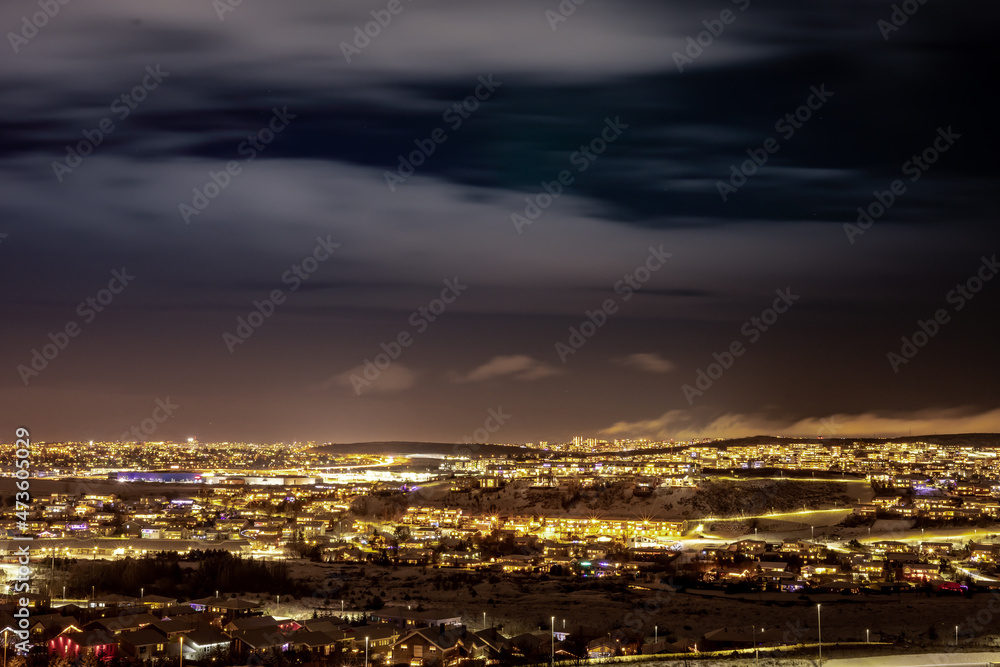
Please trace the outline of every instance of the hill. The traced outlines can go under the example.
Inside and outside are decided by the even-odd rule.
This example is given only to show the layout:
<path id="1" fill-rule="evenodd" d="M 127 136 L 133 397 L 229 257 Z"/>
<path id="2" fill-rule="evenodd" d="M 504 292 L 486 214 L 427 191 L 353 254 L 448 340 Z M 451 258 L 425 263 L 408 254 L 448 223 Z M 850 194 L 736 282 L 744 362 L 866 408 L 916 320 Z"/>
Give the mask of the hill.
<path id="1" fill-rule="evenodd" d="M 403 455 L 446 456 L 507 456 L 525 453 L 532 453 L 533 450 L 518 446 L 474 443 L 444 443 L 401 441 L 382 441 L 380 442 L 367 442 L 330 444 L 314 447 L 313 450 L 325 453 L 342 454 Z"/>

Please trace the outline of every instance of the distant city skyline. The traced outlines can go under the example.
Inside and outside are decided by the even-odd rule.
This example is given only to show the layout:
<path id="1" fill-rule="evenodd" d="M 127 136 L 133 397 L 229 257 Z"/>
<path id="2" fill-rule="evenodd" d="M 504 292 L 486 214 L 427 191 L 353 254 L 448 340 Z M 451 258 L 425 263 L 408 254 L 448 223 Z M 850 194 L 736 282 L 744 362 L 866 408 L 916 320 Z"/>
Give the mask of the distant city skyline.
<path id="1" fill-rule="evenodd" d="M 38 4 L 7 3 L 0 10 L 8 39 L 0 81 L 11 94 L 3 110 L 0 195 L 0 439 L 22 424 L 40 441 L 136 438 L 217 441 L 466 441 L 565 441 L 576 435 L 689 439 L 772 433 L 816 436 L 1000 431 L 995 314 L 1000 304 L 995 226 L 996 138 L 990 68 L 1000 7 L 971 2 L 924 3 L 901 24 L 891 5 L 854 0 L 827 7 L 729 0 L 711 7 L 691 3 L 591 0 L 568 14 L 556 2 L 400 3 L 397 13 L 357 0 L 324 5 L 302 0 L 258 6 L 182 1 L 146 6 L 95 0 L 86 9 L 67 4 L 37 26 Z"/>

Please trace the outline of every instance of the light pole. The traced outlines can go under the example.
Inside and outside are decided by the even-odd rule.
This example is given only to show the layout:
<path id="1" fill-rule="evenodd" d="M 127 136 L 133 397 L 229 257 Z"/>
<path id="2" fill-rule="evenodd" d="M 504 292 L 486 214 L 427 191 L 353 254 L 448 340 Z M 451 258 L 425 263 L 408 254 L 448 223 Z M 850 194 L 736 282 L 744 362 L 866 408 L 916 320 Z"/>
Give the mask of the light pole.
<path id="1" fill-rule="evenodd" d="M 551 633 L 551 644 L 550 665 L 554 666 L 554 621 L 556 617 L 552 616 L 550 625 Z"/>
<path id="2" fill-rule="evenodd" d="M 870 643 L 870 629 L 867 629 L 866 627 L 866 643 Z"/>
<path id="3" fill-rule="evenodd" d="M 179 635 L 179 641 L 180 651 L 179 655 L 180 667 L 183 667 L 183 634 Z"/>
<path id="4" fill-rule="evenodd" d="M 817 603 L 817 608 L 818 630 L 818 667 L 821 667 L 822 661 L 822 645 L 821 622 L 821 604 Z"/>
<path id="5" fill-rule="evenodd" d="M 753 642 L 755 654 L 755 664 L 759 666 L 759 652 L 757 643 L 756 638 L 756 626 L 752 626 L 753 632 Z"/>
<path id="6" fill-rule="evenodd" d="M 367 635 L 365 638 L 365 667 L 368 667 L 369 653 L 369 638 Z"/>
<path id="7" fill-rule="evenodd" d="M 654 626 L 654 644 L 658 642 L 658 626 Z"/>
<path id="8" fill-rule="evenodd" d="M 958 644 L 958 631 L 959 627 L 957 624 L 955 627 L 955 645 L 957 648 Z"/>
<path id="9" fill-rule="evenodd" d="M 486 611 L 484 611 L 483 614 L 484 626 L 484 630 L 487 629 L 486 615 Z"/>

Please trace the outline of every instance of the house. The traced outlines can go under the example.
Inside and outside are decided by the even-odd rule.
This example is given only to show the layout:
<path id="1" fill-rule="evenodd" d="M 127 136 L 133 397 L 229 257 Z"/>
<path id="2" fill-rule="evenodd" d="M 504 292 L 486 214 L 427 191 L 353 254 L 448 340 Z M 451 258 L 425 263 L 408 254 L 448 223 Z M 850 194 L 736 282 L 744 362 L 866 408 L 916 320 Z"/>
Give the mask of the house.
<path id="1" fill-rule="evenodd" d="M 389 659 L 392 664 L 408 664 L 414 667 L 446 666 L 462 659 L 477 659 L 485 657 L 493 651 L 492 646 L 487 640 L 467 631 L 464 627 L 447 627 L 442 625 L 437 627 L 427 627 L 414 630 L 402 636 L 391 648 Z"/>
<path id="2" fill-rule="evenodd" d="M 908 563 L 917 563 L 919 560 L 919 555 L 915 553 L 886 553 L 886 561 L 888 565 L 893 566 Z"/>
<path id="3" fill-rule="evenodd" d="M 777 561 L 761 561 L 757 563 L 757 568 L 760 573 L 775 573 L 787 571 L 788 563 Z"/>
<path id="4" fill-rule="evenodd" d="M 882 561 L 862 561 L 852 567 L 852 571 L 859 577 L 869 579 L 867 580 L 879 579 L 884 575 L 885 565 Z"/>
<path id="5" fill-rule="evenodd" d="M 874 504 L 868 503 L 857 503 L 852 505 L 853 514 L 865 517 L 875 517 L 878 509 Z"/>
<path id="6" fill-rule="evenodd" d="M 190 633 L 199 624 L 195 618 L 182 617 L 177 619 L 167 620 L 161 620 L 151 624 L 149 627 L 154 627 L 166 634 L 168 638 L 176 638 L 178 635 Z"/>
<path id="7" fill-rule="evenodd" d="M 432 625 L 457 626 L 461 625 L 461 615 L 433 610 L 427 611 L 417 611 L 400 607 L 387 607 L 370 613 L 370 618 L 375 621 L 390 623 L 406 629 Z"/>
<path id="8" fill-rule="evenodd" d="M 439 554 L 439 562 L 441 566 L 451 566 L 455 567 L 464 566 L 470 566 L 479 564 L 481 560 L 479 551 L 444 551 Z"/>
<path id="9" fill-rule="evenodd" d="M 101 608 L 110 607 L 130 607 L 136 604 L 137 598 L 115 594 L 111 594 L 98 598 L 94 598 L 89 601 L 89 606 Z"/>
<path id="10" fill-rule="evenodd" d="M 758 556 L 764 553 L 767 549 L 767 544 L 765 541 L 749 539 L 744 539 L 730 545 L 729 549 L 741 554 Z"/>
<path id="11" fill-rule="evenodd" d="M 118 644 L 123 654 L 138 659 L 144 660 L 165 655 L 167 646 L 169 641 L 167 635 L 155 627 L 146 627 L 139 630 L 127 633 L 120 637 Z"/>
<path id="12" fill-rule="evenodd" d="M 93 621 L 85 626 L 86 630 L 103 629 L 114 635 L 136 631 L 160 620 L 147 613 L 134 613 L 120 616 L 110 616 Z"/>
<path id="13" fill-rule="evenodd" d="M 235 598 L 229 599 L 225 599 L 218 597 L 209 597 L 195 600 L 193 600 L 187 603 L 191 608 L 197 611 L 207 611 L 211 613 L 220 614 L 227 618 L 235 618 L 249 615 L 263 610 L 263 606 L 249 601 Z"/>
<path id="14" fill-rule="evenodd" d="M 861 584 L 855 582 L 843 580 L 831 580 L 817 585 L 818 590 L 826 592 L 848 594 L 856 594 L 860 592 Z"/>
<path id="15" fill-rule="evenodd" d="M 177 603 L 177 599 L 163 596 L 153 595 L 149 595 L 141 597 L 137 601 L 137 603 L 146 607 L 147 609 L 154 610 L 164 609 L 174 605 Z"/>
<path id="16" fill-rule="evenodd" d="M 719 580 L 732 582 L 746 580 L 752 577 L 755 571 L 755 564 L 751 562 L 743 565 L 735 566 L 726 566 L 715 568 L 714 570 Z"/>
<path id="17" fill-rule="evenodd" d="M 920 552 L 930 557 L 950 557 L 953 552 L 953 547 L 951 543 L 943 542 L 922 542 L 920 546 Z"/>
<path id="18" fill-rule="evenodd" d="M 290 645 L 293 650 L 305 650 L 315 655 L 320 655 L 325 656 L 335 652 L 337 645 L 341 643 L 337 637 L 330 633 L 322 631 L 312 631 L 305 629 L 301 629 L 290 636 Z"/>
<path id="19" fill-rule="evenodd" d="M 234 619 L 225 624 L 222 629 L 229 633 L 254 629 L 276 628 L 283 632 L 293 632 L 299 630 L 302 626 L 294 620 L 288 620 L 280 621 L 271 616 L 257 616 L 253 617 L 249 617 Z"/>
<path id="20" fill-rule="evenodd" d="M 985 563 L 990 563 L 995 562 L 997 553 L 996 545 L 979 543 L 971 545 L 969 560 L 974 562 Z"/>
<path id="21" fill-rule="evenodd" d="M 597 639 L 590 641 L 587 645 L 587 658 L 607 658 L 608 657 L 641 653 L 643 640 L 640 636 L 625 630 L 619 629 Z"/>
<path id="22" fill-rule="evenodd" d="M 939 578 L 940 572 L 940 566 L 936 565 L 915 563 L 908 563 L 902 566 L 902 574 L 905 579 L 912 581 L 927 581 Z"/>
<path id="23" fill-rule="evenodd" d="M 289 638 L 274 627 L 268 628 L 259 628 L 233 632 L 232 637 L 236 651 L 259 654 L 272 650 L 286 651 L 290 646 Z"/>
<path id="24" fill-rule="evenodd" d="M 306 630 L 313 631 L 331 632 L 341 630 L 351 625 L 348 622 L 338 617 L 328 617 L 315 619 L 303 620 L 302 624 Z"/>
<path id="25" fill-rule="evenodd" d="M 394 623 L 376 623 L 363 626 L 349 628 L 346 633 L 352 642 L 352 648 L 360 650 L 364 648 L 367 639 L 369 654 L 377 654 L 388 653 L 404 631 Z"/>
<path id="26" fill-rule="evenodd" d="M 190 620 L 210 620 L 212 615 L 206 612 L 200 612 L 191 607 L 186 604 L 180 604 L 182 605 L 172 606 L 158 612 L 161 616 L 162 621 L 185 619 Z"/>
<path id="27" fill-rule="evenodd" d="M 512 554 L 500 557 L 497 561 L 504 572 L 530 572 L 536 567 L 536 558 L 532 556 L 524 554 Z M 600 553 L 603 554 L 594 558 L 603 558 L 606 550 L 602 547 L 595 551 L 587 546 L 585 553 Z"/>
<path id="28" fill-rule="evenodd" d="M 601 659 L 613 657 L 618 654 L 619 647 L 617 643 L 608 636 L 605 636 L 588 642 L 587 647 L 587 657 L 590 659 Z"/>
<path id="29" fill-rule="evenodd" d="M 908 553 L 912 550 L 911 546 L 904 542 L 891 540 L 883 540 L 874 542 L 869 545 L 873 551 L 877 553 Z"/>
<path id="30" fill-rule="evenodd" d="M 398 549 L 397 556 L 398 562 L 407 565 L 422 565 L 430 562 L 433 557 L 433 550 L 424 548 L 409 548 L 404 548 Z"/>
<path id="31" fill-rule="evenodd" d="M 881 510 L 888 510 L 898 505 L 902 498 L 898 496 L 877 496 L 872 499 L 872 504 Z"/>
<path id="32" fill-rule="evenodd" d="M 835 565 L 820 564 L 818 565 L 813 565 L 803 566 L 801 569 L 801 575 L 807 579 L 812 579 L 829 575 L 834 575 L 839 571 L 839 567 Z"/>
<path id="33" fill-rule="evenodd" d="M 197 660 L 207 658 L 211 652 L 230 647 L 231 639 L 214 626 L 203 623 L 183 636 L 183 645 L 185 656 Z"/>
<path id="34" fill-rule="evenodd" d="M 47 640 L 66 632 L 78 632 L 82 631 L 83 627 L 73 616 L 63 616 L 57 613 L 39 615 L 31 618 L 31 625 L 29 629 L 31 639 L 36 642 Z"/>
<path id="35" fill-rule="evenodd" d="M 105 630 L 87 630 L 89 631 L 65 633 L 49 641 L 48 646 L 50 655 L 57 655 L 64 658 L 74 660 L 87 656 L 93 656 L 100 660 L 116 656 L 116 642 L 114 636 Z"/>

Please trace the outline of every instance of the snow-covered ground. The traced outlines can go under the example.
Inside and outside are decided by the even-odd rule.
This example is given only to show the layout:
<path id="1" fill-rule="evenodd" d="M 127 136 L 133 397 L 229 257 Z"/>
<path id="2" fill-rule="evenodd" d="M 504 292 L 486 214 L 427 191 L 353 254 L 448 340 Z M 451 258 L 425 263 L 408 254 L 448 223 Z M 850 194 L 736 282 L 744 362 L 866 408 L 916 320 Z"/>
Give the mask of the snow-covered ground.
<path id="1" fill-rule="evenodd" d="M 991 662 L 1000 662 L 1000 652 L 986 652 L 970 653 L 956 652 L 954 653 L 934 653 L 882 656 L 866 658 L 836 659 L 825 662 L 826 667 L 933 667 L 945 665 L 960 666 L 987 665 Z"/>

